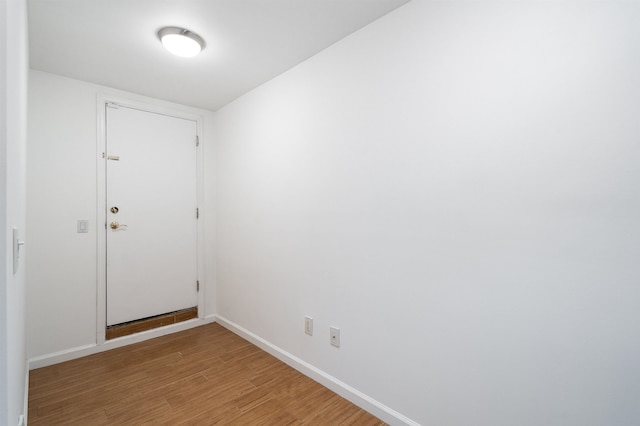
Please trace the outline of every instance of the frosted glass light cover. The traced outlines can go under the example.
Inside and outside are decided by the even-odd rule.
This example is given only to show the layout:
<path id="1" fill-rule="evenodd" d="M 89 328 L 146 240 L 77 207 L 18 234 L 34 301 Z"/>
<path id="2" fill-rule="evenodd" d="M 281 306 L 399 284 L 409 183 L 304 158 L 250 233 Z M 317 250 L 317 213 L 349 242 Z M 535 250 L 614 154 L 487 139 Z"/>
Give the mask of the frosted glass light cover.
<path id="1" fill-rule="evenodd" d="M 204 40 L 198 35 L 186 29 L 178 27 L 164 27 L 158 31 L 158 36 L 165 48 L 170 52 L 178 56 L 185 57 L 192 57 L 197 55 L 205 46 Z"/>
<path id="2" fill-rule="evenodd" d="M 192 57 L 197 55 L 201 50 L 200 45 L 194 40 L 186 36 L 175 34 L 169 34 L 162 37 L 162 42 L 165 48 L 170 52 L 178 56 L 185 57 Z"/>

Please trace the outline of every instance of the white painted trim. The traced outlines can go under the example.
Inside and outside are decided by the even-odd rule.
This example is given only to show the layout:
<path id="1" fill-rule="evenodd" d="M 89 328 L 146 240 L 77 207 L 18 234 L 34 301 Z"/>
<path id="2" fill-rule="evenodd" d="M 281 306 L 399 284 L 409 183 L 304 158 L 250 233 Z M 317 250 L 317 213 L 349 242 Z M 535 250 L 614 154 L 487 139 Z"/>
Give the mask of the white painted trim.
<path id="1" fill-rule="evenodd" d="M 97 98 L 97 137 L 96 142 L 97 180 L 96 219 L 97 245 L 96 249 L 97 257 L 97 263 L 96 322 L 96 345 L 106 344 L 106 236 L 103 230 L 107 220 L 106 213 L 106 163 L 102 155 L 106 150 L 106 103 L 113 103 L 124 107 L 195 121 L 200 143 L 196 151 L 196 179 L 197 203 L 200 210 L 200 218 L 197 222 L 197 278 L 200 282 L 200 290 L 198 294 L 198 317 L 204 320 L 206 283 L 205 270 L 205 240 L 206 236 L 204 225 L 205 210 L 204 195 L 204 155 L 203 151 L 204 129 L 204 115 L 194 112 L 190 108 L 175 104 L 168 105 L 164 102 L 161 106 L 152 99 L 144 100 L 98 92 Z"/>
<path id="2" fill-rule="evenodd" d="M 25 360 L 25 382 L 24 386 L 23 409 L 23 424 L 26 425 L 28 424 L 28 405 L 29 385 L 29 375 L 30 371 L 29 368 L 29 364 L 27 360 Z"/>
<path id="3" fill-rule="evenodd" d="M 247 330 L 235 323 L 219 315 L 214 315 L 217 323 L 259 347 L 288 365 L 310 378 L 314 380 L 363 409 L 369 412 L 388 424 L 393 425 L 420 426 L 419 423 L 412 420 L 343 382 L 325 372 L 280 348 Z"/>
<path id="4" fill-rule="evenodd" d="M 97 95 L 97 115 L 96 162 L 96 183 L 97 187 L 96 198 L 96 221 L 94 227 L 97 233 L 96 244 L 96 254 L 97 258 L 96 277 L 96 344 L 101 346 L 106 340 L 106 234 L 103 229 L 103 223 L 106 227 L 106 210 L 105 206 L 106 200 L 106 162 L 102 155 L 105 151 L 106 145 L 106 107 L 107 97 L 100 94 Z"/>
<path id="5" fill-rule="evenodd" d="M 32 358 L 28 360 L 28 368 L 31 370 L 52 365 L 120 347 L 129 345 L 162 336 L 171 334 L 215 322 L 215 318 L 211 317 L 204 319 L 198 318 L 134 334 L 106 341 L 101 344 L 93 344 L 85 345 L 45 355 Z"/>
<path id="6" fill-rule="evenodd" d="M 205 248 L 206 231 L 205 233 L 205 190 L 204 167 L 204 117 L 199 115 L 196 121 L 197 127 L 197 135 L 199 139 L 199 144 L 196 149 L 196 176 L 197 184 L 196 188 L 197 192 L 197 207 L 199 210 L 199 217 L 197 220 L 197 277 L 200 283 L 198 294 L 198 317 L 204 320 L 206 309 L 205 299 L 206 286 L 205 261 L 206 257 Z"/>

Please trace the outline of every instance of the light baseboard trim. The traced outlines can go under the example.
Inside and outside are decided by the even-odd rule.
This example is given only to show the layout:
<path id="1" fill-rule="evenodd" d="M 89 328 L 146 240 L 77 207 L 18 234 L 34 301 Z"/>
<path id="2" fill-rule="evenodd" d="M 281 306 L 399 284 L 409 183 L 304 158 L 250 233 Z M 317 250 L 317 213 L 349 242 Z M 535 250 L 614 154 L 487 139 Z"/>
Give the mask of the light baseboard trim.
<path id="1" fill-rule="evenodd" d="M 23 424 L 26 425 L 28 424 L 28 407 L 29 385 L 29 374 L 30 374 L 28 361 L 25 361 L 25 382 L 24 386 L 23 415 Z"/>
<path id="2" fill-rule="evenodd" d="M 198 318 L 153 329 L 130 335 L 112 339 L 100 344 L 93 344 L 85 345 L 41 356 L 31 358 L 27 361 L 29 370 L 48 366 L 105 351 L 166 335 L 215 322 L 215 316 L 209 316 L 204 318 Z"/>
<path id="3" fill-rule="evenodd" d="M 412 420 L 363 393 L 312 365 L 276 346 L 235 323 L 219 315 L 215 315 L 215 322 L 254 344 L 298 371 L 321 384 L 334 392 L 387 423 L 394 426 L 420 426 L 418 423 Z"/>

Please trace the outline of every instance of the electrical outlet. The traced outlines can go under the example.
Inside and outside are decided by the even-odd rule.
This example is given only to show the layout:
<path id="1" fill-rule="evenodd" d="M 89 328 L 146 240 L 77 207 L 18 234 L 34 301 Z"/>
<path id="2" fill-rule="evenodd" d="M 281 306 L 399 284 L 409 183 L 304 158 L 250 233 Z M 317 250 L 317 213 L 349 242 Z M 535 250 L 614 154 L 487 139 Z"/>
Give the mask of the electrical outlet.
<path id="1" fill-rule="evenodd" d="M 305 316 L 305 333 L 311 336 L 313 335 L 313 318 L 309 316 Z"/>
<path id="2" fill-rule="evenodd" d="M 339 348 L 340 346 L 340 329 L 336 327 L 330 327 L 330 344 L 334 346 Z"/>

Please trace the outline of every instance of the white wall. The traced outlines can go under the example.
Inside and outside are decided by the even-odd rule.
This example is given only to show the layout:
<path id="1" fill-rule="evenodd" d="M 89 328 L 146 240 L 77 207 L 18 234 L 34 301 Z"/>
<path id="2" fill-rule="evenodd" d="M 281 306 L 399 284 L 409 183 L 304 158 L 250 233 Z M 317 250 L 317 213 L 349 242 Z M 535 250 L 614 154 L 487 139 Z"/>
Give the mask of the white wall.
<path id="1" fill-rule="evenodd" d="M 29 224 L 30 264 L 27 275 L 28 291 L 27 345 L 29 358 L 43 357 L 96 344 L 97 232 L 97 94 L 128 99 L 154 106 L 170 108 L 205 117 L 203 145 L 205 160 L 214 154 L 208 132 L 211 113 L 148 98 L 42 72 L 32 70 L 30 74 L 28 163 L 29 171 L 27 186 L 27 219 Z M 208 171 L 205 175 L 205 229 L 208 236 L 205 291 L 205 315 L 214 315 L 215 299 L 214 239 L 210 236 L 215 234 L 213 203 L 215 194 L 213 175 Z M 90 232 L 86 234 L 75 233 L 77 219 L 89 219 Z"/>
<path id="2" fill-rule="evenodd" d="M 13 246 L 12 227 L 18 227 L 24 240 L 25 229 L 25 164 L 28 62 L 26 1 L 4 1 L 0 1 L 0 242 L 0 310 L 0 425 L 17 425 L 21 414 L 26 414 L 25 398 L 26 366 L 25 343 L 25 275 L 26 251 L 21 249 L 21 261 L 17 273 L 13 272 Z"/>
<path id="3" fill-rule="evenodd" d="M 640 4 L 632 2 L 439 2 L 415 0 L 216 112 L 218 191 L 218 314 L 423 425 L 628 425 L 640 423 L 640 339 L 639 335 L 640 253 Z M 341 328 L 342 348 L 329 346 L 328 326 Z M 315 336 L 303 334 L 303 315 L 315 317 Z"/>

